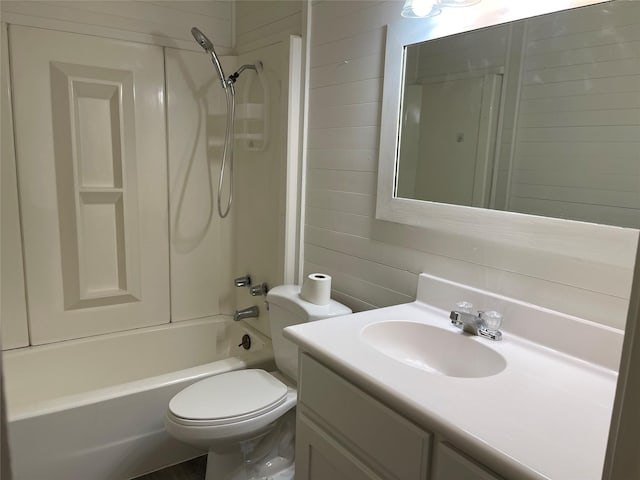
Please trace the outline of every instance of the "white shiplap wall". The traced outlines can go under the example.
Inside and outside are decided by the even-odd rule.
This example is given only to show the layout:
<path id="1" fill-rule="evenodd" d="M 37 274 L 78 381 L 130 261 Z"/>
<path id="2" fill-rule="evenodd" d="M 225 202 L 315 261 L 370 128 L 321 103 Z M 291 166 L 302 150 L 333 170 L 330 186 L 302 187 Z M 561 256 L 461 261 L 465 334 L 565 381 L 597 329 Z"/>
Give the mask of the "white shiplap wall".
<path id="1" fill-rule="evenodd" d="M 235 21 L 236 47 L 239 55 L 281 41 L 284 35 L 301 35 L 302 29 L 302 0 L 240 0 L 235 2 Z"/>
<path id="2" fill-rule="evenodd" d="M 374 220 L 385 35 L 384 26 L 400 17 L 401 2 L 339 1 L 322 1 L 311 4 L 310 73 L 306 227 L 305 244 L 305 272 L 323 271 L 333 276 L 334 296 L 358 310 L 414 300 L 418 274 L 424 271 L 453 280 L 490 290 L 615 327 L 622 328 L 626 317 L 633 259 L 614 261 L 605 253 L 609 249 L 620 249 L 620 245 L 603 246 L 602 260 L 585 261 L 569 252 L 549 253 L 530 245 L 526 238 L 506 244 L 502 242 L 498 231 L 494 238 L 473 238 Z"/>
<path id="3" fill-rule="evenodd" d="M 285 213 L 287 177 L 288 173 L 286 135 L 290 119 L 287 109 L 290 104 L 287 86 L 291 80 L 288 74 L 291 67 L 289 35 L 301 35 L 303 2 L 299 1 L 237 1 L 235 7 L 236 43 L 239 65 L 259 60 L 263 61 L 263 77 L 269 86 L 270 103 L 267 112 L 270 132 L 267 149 L 260 151 L 249 151 L 241 145 L 235 151 L 235 174 L 234 207 L 236 215 L 234 241 L 237 256 L 234 275 L 238 276 L 250 273 L 254 284 L 267 283 L 269 287 L 285 283 L 287 274 L 284 257 L 286 222 Z M 270 329 L 264 304 L 258 298 L 250 296 L 248 289 L 234 289 L 238 309 L 257 304 L 260 310 L 259 318 L 250 322 L 264 333 L 270 336 Z M 246 72 L 237 84 L 240 99 L 245 92 L 254 72 Z M 262 95 L 255 86 L 259 83 L 254 81 L 252 91 L 256 101 L 261 101 Z"/>
<path id="4" fill-rule="evenodd" d="M 565 218 L 638 228 L 640 221 L 640 2 L 618 2 L 608 6 L 606 14 L 595 8 L 586 8 L 531 20 L 527 22 L 520 108 L 517 123 L 517 141 L 509 209 L 518 212 L 548 215 L 558 211 Z"/>
<path id="5" fill-rule="evenodd" d="M 233 47 L 233 2 L 220 0 L 208 1 L 175 0 L 171 1 L 56 1 L 4 0 L 0 4 L 0 10 L 3 22 L 88 34 L 192 50 L 200 49 L 191 36 L 190 27 L 197 26 L 214 42 L 218 55 L 231 54 Z"/>

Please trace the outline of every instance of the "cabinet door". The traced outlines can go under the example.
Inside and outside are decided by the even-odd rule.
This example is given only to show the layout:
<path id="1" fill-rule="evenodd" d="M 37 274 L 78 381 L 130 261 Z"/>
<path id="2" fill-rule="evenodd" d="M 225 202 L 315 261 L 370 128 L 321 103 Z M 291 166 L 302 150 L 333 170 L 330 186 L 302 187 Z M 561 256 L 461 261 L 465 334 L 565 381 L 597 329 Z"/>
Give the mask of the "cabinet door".
<path id="1" fill-rule="evenodd" d="M 30 332 L 33 345 L 169 322 L 169 281 L 167 219 L 167 168 L 164 102 L 164 66 L 162 49 L 158 47 L 70 33 L 11 25 L 9 30 L 17 160 L 23 231 Z"/>
<path id="2" fill-rule="evenodd" d="M 374 473 L 351 454 L 320 428 L 303 415 L 298 413 L 296 433 L 296 471 L 295 476 L 296 480 L 383 480 Z"/>
<path id="3" fill-rule="evenodd" d="M 422 430 L 311 357 L 303 353 L 301 357 L 301 379 L 299 385 L 299 408 L 303 410 L 308 408 L 309 412 L 321 419 L 327 430 L 340 439 L 342 443 L 376 470 L 398 480 L 421 480 L 425 478 L 429 469 L 429 454 L 432 435 Z"/>
<path id="4" fill-rule="evenodd" d="M 436 450 L 436 456 L 433 480 L 502 480 L 502 479 L 474 461 L 456 451 L 445 443 L 438 443 Z"/>

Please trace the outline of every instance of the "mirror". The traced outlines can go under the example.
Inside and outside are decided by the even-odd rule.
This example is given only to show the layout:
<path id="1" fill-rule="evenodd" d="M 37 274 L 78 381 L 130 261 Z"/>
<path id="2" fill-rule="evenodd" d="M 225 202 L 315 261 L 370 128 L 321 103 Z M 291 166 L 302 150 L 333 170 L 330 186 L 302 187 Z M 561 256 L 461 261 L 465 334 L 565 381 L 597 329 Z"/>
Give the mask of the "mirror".
<path id="1" fill-rule="evenodd" d="M 640 228 L 640 34 L 640 2 L 616 1 L 577 8 L 422 42 L 418 34 L 406 34 L 388 27 L 385 73 L 385 100 L 381 138 L 378 201 L 378 218 L 394 220 L 433 202 L 635 228 Z M 396 214 L 390 219 L 390 204 L 394 203 Z M 388 100 L 389 88 L 398 90 Z M 394 69 L 401 73 L 395 85 Z M 395 125 L 388 119 L 384 116 L 393 114 Z"/>

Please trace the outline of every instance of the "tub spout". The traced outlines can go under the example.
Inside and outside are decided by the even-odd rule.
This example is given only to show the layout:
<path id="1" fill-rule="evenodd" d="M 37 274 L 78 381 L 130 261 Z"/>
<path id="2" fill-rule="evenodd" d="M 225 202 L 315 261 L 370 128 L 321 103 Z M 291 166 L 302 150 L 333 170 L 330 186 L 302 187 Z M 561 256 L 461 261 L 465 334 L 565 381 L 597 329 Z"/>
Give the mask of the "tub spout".
<path id="1" fill-rule="evenodd" d="M 235 311 L 234 316 L 234 320 L 237 321 L 248 318 L 257 318 L 259 315 L 259 309 L 256 305 Z"/>

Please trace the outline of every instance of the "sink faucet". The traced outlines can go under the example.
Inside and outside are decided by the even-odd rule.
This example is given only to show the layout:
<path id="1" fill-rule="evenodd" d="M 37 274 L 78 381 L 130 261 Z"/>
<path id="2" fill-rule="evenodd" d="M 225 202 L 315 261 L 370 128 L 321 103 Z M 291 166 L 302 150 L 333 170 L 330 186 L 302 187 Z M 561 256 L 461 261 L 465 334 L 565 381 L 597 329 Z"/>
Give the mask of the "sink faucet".
<path id="1" fill-rule="evenodd" d="M 486 337 L 497 341 L 502 339 L 502 334 L 499 330 L 502 320 L 502 315 L 494 311 L 483 312 L 485 311 L 478 311 L 477 314 L 470 313 L 471 304 L 465 303 L 464 311 L 453 310 L 450 314 L 451 323 L 469 334 Z"/>

